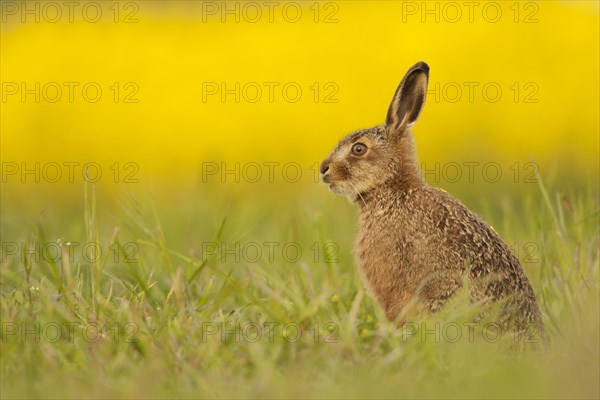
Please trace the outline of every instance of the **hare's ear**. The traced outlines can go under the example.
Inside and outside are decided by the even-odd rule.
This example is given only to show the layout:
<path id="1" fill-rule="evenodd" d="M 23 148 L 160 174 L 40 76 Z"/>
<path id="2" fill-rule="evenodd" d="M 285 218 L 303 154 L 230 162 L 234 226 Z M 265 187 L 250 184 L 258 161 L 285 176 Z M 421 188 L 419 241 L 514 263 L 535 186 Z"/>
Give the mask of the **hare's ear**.
<path id="1" fill-rule="evenodd" d="M 386 130 L 390 133 L 401 133 L 408 127 L 414 124 L 418 118 L 424 104 L 427 90 L 429 73 L 429 66 L 423 62 L 419 62 L 411 67 L 400 83 L 396 91 L 388 110 L 386 121 Z"/>

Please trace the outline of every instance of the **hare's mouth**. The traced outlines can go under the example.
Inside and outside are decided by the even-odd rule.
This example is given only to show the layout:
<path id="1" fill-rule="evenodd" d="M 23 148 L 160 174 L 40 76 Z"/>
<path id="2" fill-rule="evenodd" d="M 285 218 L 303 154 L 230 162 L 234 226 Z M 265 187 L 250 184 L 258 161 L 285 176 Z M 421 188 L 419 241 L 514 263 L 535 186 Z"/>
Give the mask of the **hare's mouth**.
<path id="1" fill-rule="evenodd" d="M 332 181 L 329 175 L 330 174 L 324 174 L 322 177 L 323 182 L 329 187 L 329 190 L 335 193 L 342 193 L 343 191 L 341 186 L 338 182 Z"/>

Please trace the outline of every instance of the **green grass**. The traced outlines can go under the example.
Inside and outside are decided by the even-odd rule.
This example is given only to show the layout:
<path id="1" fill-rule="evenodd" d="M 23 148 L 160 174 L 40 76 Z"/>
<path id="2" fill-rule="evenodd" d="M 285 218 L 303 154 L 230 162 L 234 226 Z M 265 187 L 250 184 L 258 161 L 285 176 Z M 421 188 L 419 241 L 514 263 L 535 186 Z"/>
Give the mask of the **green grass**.
<path id="1" fill-rule="evenodd" d="M 551 188 L 527 186 L 527 194 L 489 195 L 486 202 L 471 198 L 467 203 L 481 213 L 517 252 L 537 293 L 550 341 L 543 351 L 518 353 L 508 351 L 503 342 L 484 341 L 477 327 L 472 341 L 465 325 L 473 311 L 460 296 L 440 314 L 427 319 L 425 329 L 433 330 L 438 322 L 446 336 L 392 326 L 361 283 L 351 253 L 357 223 L 354 209 L 345 200 L 325 193 L 324 187 L 296 187 L 274 192 L 201 187 L 181 196 L 108 196 L 89 186 L 77 207 L 52 207 L 40 214 L 18 215 L 19 205 L 3 205 L 2 243 L 61 243 L 61 260 L 2 248 L 0 299 L 2 330 L 0 345 L 1 397 L 103 397 L 280 397 L 327 398 L 331 397 L 480 398 L 599 398 L 599 206 L 597 192 L 582 190 L 565 194 Z M 85 243 L 96 244 L 104 251 L 98 260 L 84 257 L 80 249 Z M 219 243 L 231 251 L 212 253 L 211 243 Z M 455 343 L 451 328 L 461 326 L 462 338 Z M 70 258 L 68 242 L 81 244 Z M 300 248 L 299 261 L 292 250 Z M 64 331 L 57 337 L 56 326 Z M 261 326 L 260 338 L 254 329 Z"/>

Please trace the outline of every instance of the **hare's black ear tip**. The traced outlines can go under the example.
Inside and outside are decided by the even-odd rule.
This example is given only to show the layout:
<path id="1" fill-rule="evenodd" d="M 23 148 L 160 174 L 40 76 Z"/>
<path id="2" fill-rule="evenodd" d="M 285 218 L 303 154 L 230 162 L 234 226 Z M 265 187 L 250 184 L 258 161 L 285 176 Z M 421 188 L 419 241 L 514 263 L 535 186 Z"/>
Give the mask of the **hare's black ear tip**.
<path id="1" fill-rule="evenodd" d="M 414 70 L 418 69 L 423 71 L 426 75 L 429 75 L 429 66 L 426 62 L 420 61 L 414 65 L 412 69 Z"/>

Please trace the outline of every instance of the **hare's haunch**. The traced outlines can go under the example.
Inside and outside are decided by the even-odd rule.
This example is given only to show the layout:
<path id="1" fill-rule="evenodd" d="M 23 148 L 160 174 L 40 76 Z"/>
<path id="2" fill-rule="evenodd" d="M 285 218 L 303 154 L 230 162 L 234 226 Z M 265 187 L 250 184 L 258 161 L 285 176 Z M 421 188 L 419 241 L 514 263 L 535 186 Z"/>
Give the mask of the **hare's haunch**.
<path id="1" fill-rule="evenodd" d="M 417 165 L 410 128 L 417 120 L 425 102 L 429 73 L 428 64 L 420 62 L 409 69 L 399 85 L 391 102 L 384 125 L 355 132 L 342 139 L 320 166 L 323 181 L 335 192 L 346 196 L 358 205 L 360 228 L 356 244 L 357 261 L 369 286 L 390 320 L 395 320 L 409 304 L 417 304 L 421 311 L 436 312 L 462 287 L 465 276 L 470 282 L 470 298 L 471 302 L 498 304 L 503 308 L 498 321 L 504 327 L 520 331 L 532 328 L 542 335 L 543 324 L 534 293 L 519 261 L 491 227 L 477 215 L 444 191 L 428 186 L 423 180 Z"/>

